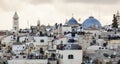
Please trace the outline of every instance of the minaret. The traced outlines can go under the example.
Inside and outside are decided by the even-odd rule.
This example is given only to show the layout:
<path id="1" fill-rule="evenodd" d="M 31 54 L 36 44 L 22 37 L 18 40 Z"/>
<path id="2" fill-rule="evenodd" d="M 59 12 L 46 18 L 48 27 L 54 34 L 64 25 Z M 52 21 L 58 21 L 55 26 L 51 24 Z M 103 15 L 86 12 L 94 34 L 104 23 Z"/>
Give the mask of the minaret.
<path id="1" fill-rule="evenodd" d="M 40 20 L 37 21 L 37 26 L 40 26 Z"/>
<path id="2" fill-rule="evenodd" d="M 40 28 L 40 20 L 38 20 L 37 23 L 37 29 L 39 32 Z"/>
<path id="3" fill-rule="evenodd" d="M 13 17 L 13 29 L 17 31 L 19 30 L 19 18 L 17 13 L 16 11 Z"/>
<path id="4" fill-rule="evenodd" d="M 66 19 L 65 21 L 65 25 L 68 25 L 68 20 Z"/>

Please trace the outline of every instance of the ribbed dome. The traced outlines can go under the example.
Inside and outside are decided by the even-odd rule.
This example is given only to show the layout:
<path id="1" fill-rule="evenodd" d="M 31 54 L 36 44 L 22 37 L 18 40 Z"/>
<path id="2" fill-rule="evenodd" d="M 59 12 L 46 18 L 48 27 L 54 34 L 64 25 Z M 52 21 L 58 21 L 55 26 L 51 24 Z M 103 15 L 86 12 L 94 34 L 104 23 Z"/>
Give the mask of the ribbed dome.
<path id="1" fill-rule="evenodd" d="M 78 24 L 77 20 L 72 17 L 68 22 L 67 24 L 70 25 L 78 25 Z"/>
<path id="2" fill-rule="evenodd" d="M 83 22 L 82 27 L 85 29 L 100 29 L 101 28 L 101 24 L 98 20 L 91 16 Z"/>

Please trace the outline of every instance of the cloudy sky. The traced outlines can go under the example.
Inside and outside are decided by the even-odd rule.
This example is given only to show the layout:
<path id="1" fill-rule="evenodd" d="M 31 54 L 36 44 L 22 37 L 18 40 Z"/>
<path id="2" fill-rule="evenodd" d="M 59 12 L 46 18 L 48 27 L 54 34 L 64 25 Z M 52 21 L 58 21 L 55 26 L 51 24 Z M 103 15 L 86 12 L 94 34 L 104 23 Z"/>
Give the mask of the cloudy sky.
<path id="1" fill-rule="evenodd" d="M 100 20 L 101 24 L 104 25 L 112 23 L 112 15 L 118 11 L 120 11 L 120 0 L 0 0 L 0 30 L 4 30 L 8 29 L 8 30 L 12 29 L 13 20 L 12 18 L 14 14 L 14 13 L 16 10 L 20 18 L 19 20 L 20 26 L 20 28 L 26 28 L 30 25 L 36 25 L 38 18 L 41 22 L 41 24 L 45 24 L 46 25 L 50 24 L 53 25 L 55 23 L 64 23 L 67 18 L 69 20 L 72 16 L 73 13 L 75 15 L 73 15 L 76 20 L 78 20 L 80 17 L 81 19 L 82 20 L 78 22 L 81 23 L 90 16 L 93 16 L 99 20 Z"/>

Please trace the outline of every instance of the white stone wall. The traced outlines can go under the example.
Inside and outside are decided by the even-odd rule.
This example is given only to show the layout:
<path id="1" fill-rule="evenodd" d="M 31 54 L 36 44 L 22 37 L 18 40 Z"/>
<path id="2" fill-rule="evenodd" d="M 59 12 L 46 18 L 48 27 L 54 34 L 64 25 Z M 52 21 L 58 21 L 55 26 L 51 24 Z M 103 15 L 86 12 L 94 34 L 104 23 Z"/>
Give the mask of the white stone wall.
<path id="1" fill-rule="evenodd" d="M 15 53 L 21 53 L 24 49 L 25 51 L 26 46 L 24 45 L 12 45 L 12 51 Z"/>
<path id="2" fill-rule="evenodd" d="M 59 52 L 62 56 L 63 54 L 63 59 L 60 59 L 60 64 L 81 64 L 82 62 L 82 57 L 83 55 L 82 50 L 59 50 Z M 71 54 L 75 57 L 72 59 L 68 59 L 68 55 L 72 55 Z"/>
<path id="3" fill-rule="evenodd" d="M 34 60 L 36 59 L 32 60 L 24 60 L 26 59 L 22 60 L 16 59 L 18 60 L 15 59 L 13 60 L 8 60 L 8 64 L 47 64 L 47 59 L 43 60 Z"/>
<path id="4" fill-rule="evenodd" d="M 32 43 L 35 45 L 48 45 L 48 43 L 50 39 L 47 37 L 34 37 L 35 41 L 35 42 Z M 44 40 L 44 42 L 40 42 L 40 40 Z"/>
<path id="5" fill-rule="evenodd" d="M 57 45 L 61 44 L 61 41 L 63 41 L 63 44 L 66 44 L 67 40 L 66 38 L 60 38 L 56 40 L 55 41 L 56 46 Z"/>
<path id="6" fill-rule="evenodd" d="M 14 36 L 6 36 L 8 37 L 3 38 L 1 42 L 3 44 L 8 44 L 12 43 L 13 39 L 12 37 Z"/>
<path id="7" fill-rule="evenodd" d="M 70 31 L 71 33 L 72 29 L 71 27 L 62 27 L 62 34 L 64 34 L 64 32 L 69 32 Z"/>
<path id="8" fill-rule="evenodd" d="M 25 38 L 29 40 L 31 39 L 28 37 L 23 36 L 25 37 L 20 37 L 20 42 L 24 41 L 25 39 Z"/>
<path id="9" fill-rule="evenodd" d="M 120 45 L 120 40 L 111 40 L 110 42 L 109 40 L 108 47 L 111 49 L 115 48 L 113 49 L 118 49 L 118 48 Z"/>

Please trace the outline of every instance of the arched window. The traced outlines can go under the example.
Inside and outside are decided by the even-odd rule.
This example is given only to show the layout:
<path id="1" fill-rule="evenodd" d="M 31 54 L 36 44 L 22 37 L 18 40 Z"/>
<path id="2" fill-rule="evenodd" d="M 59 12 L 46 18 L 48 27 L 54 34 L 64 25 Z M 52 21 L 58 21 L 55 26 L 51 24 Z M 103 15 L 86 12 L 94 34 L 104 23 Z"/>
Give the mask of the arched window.
<path id="1" fill-rule="evenodd" d="M 74 56 L 72 55 L 68 55 L 68 59 L 74 59 Z"/>

